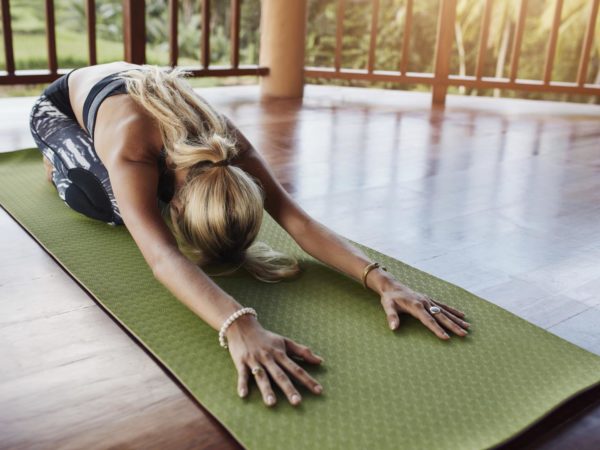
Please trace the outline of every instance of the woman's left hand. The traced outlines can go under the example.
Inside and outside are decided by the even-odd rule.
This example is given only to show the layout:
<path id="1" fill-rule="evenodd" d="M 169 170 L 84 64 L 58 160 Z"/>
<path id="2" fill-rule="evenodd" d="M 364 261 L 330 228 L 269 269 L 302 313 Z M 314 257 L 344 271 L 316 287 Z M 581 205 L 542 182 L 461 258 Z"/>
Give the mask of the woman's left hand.
<path id="1" fill-rule="evenodd" d="M 386 314 L 389 326 L 392 330 L 396 330 L 400 324 L 399 313 L 404 312 L 410 314 L 418 319 L 437 336 L 441 339 L 446 340 L 451 338 L 445 331 L 442 326 L 460 336 L 466 336 L 468 332 L 465 330 L 471 325 L 464 321 L 465 314 L 458 310 L 433 299 L 427 295 L 414 291 L 408 287 L 398 282 L 394 282 L 389 285 L 381 295 L 381 303 Z M 433 306 L 438 306 L 441 310 L 439 313 L 431 314 L 429 308 Z"/>

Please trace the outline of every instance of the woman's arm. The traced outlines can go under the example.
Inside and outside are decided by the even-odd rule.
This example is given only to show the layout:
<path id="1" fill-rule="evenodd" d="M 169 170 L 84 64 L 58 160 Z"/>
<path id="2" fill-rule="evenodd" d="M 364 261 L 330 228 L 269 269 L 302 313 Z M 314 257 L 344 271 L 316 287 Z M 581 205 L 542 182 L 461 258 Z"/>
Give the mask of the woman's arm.
<path id="1" fill-rule="evenodd" d="M 365 267 L 372 262 L 361 249 L 353 245 L 344 238 L 309 216 L 283 188 L 264 159 L 233 123 L 226 118 L 229 127 L 236 137 L 242 149 L 239 165 L 249 173 L 259 179 L 266 193 L 265 210 L 287 231 L 303 250 L 315 258 L 360 282 Z M 366 279 L 367 287 L 376 292 L 381 298 L 381 302 L 391 329 L 396 329 L 400 322 L 398 312 L 406 312 L 417 318 L 442 340 L 450 338 L 440 324 L 461 336 L 467 335 L 465 329 L 471 325 L 461 319 L 464 313 L 423 294 L 414 291 L 397 280 L 388 272 L 378 268 L 370 271 Z M 430 314 L 429 307 L 436 305 L 443 308 L 442 313 Z"/>
<path id="2" fill-rule="evenodd" d="M 222 114 L 227 124 L 229 129 L 236 138 L 241 151 L 236 164 L 260 181 L 266 193 L 265 204 L 265 210 L 287 231 L 303 250 L 315 258 L 348 275 L 360 282 L 364 268 L 371 262 L 361 249 L 354 246 L 337 234 L 315 220 L 307 213 L 299 205 L 280 184 L 267 162 L 256 150 L 244 135 L 233 123 L 228 117 Z M 367 280 L 367 286 L 381 295 L 395 281 L 389 273 L 379 269 L 370 270 Z"/>
<path id="3" fill-rule="evenodd" d="M 122 158 L 115 158 L 107 164 L 114 193 L 126 226 L 156 278 L 190 309 L 217 331 L 227 317 L 243 306 L 225 292 L 197 266 L 187 259 L 179 250 L 172 234 L 166 225 L 160 213 L 157 200 L 158 170 L 154 161 L 134 161 Z M 255 320 L 249 316 L 235 321 L 236 326 L 244 322 Z"/>
<path id="4" fill-rule="evenodd" d="M 140 152 L 135 159 L 131 159 L 131 150 L 121 152 L 115 151 L 110 161 L 105 161 L 111 180 L 111 184 L 125 224 L 155 276 L 173 295 L 214 329 L 219 330 L 225 320 L 233 313 L 243 307 L 234 298 L 224 291 L 207 275 L 180 252 L 174 238 L 160 214 L 157 198 L 158 172 L 156 161 Z M 254 316 L 247 314 L 240 317 L 229 326 L 226 333 L 229 352 L 238 373 L 237 391 L 242 398 L 248 394 L 248 383 L 251 376 L 249 368 L 258 367 L 266 368 L 255 377 L 265 403 L 270 406 L 275 405 L 276 397 L 267 374 L 268 370 L 293 406 L 302 401 L 299 393 L 283 369 L 288 370 L 299 381 L 308 387 L 314 394 L 321 394 L 321 388 L 317 380 L 289 357 L 294 355 L 310 363 L 319 364 L 323 360 L 308 347 L 288 338 L 264 329 Z M 215 345 L 219 344 L 215 335 Z"/>

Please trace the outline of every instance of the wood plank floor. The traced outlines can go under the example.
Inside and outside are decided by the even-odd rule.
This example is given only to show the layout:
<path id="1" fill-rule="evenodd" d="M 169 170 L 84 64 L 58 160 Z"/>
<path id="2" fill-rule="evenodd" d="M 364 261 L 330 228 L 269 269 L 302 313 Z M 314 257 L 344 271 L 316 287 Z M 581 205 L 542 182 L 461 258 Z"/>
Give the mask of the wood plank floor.
<path id="1" fill-rule="evenodd" d="M 233 120 L 271 164 L 280 181 L 308 213 L 338 233 L 454 283 L 600 356 L 600 106 L 450 96 L 446 110 L 430 110 L 428 94 L 308 85 L 303 100 L 260 100 L 257 86 L 205 88 L 198 91 Z M 238 448 L 234 440 L 101 310 L 4 211 L 0 210 L 0 424 L 1 448 Z M 596 405 L 570 422 L 539 437 L 531 448 L 600 448 L 600 406 Z M 0 99 L 0 152 L 33 146 L 26 121 L 33 98 Z"/>

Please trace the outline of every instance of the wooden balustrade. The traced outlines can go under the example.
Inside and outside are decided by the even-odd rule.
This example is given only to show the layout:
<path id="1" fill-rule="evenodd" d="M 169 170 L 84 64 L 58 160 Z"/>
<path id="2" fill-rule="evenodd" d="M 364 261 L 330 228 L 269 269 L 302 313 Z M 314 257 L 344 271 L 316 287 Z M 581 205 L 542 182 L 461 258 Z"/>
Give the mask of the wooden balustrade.
<path id="1" fill-rule="evenodd" d="M 10 0 L 0 0 L 2 19 L 5 59 L 5 70 L 0 72 L 0 85 L 49 83 L 70 70 L 70 68 L 59 68 L 56 41 L 56 25 L 54 0 L 45 0 L 45 17 L 48 66 L 46 70 L 18 70 L 15 62 L 10 10 Z M 230 66 L 219 66 L 211 65 L 210 50 L 210 0 L 202 0 L 201 7 L 202 20 L 201 27 L 201 59 L 198 66 L 184 67 L 193 76 L 227 76 L 264 75 L 268 74 L 268 68 L 255 65 L 240 65 L 240 26 L 241 0 L 231 0 L 231 25 L 230 29 L 231 45 Z M 145 0 L 122 0 L 123 10 L 123 28 L 124 60 L 141 65 L 146 62 L 145 49 L 146 44 L 145 13 Z M 178 34 L 178 12 L 179 0 L 168 0 L 169 66 L 176 67 L 179 61 Z M 96 36 L 96 0 L 85 0 L 85 7 L 87 34 L 88 64 L 93 65 L 98 64 Z"/>
<path id="2" fill-rule="evenodd" d="M 554 0 L 552 25 L 549 34 L 541 80 L 525 80 L 517 78 L 528 6 L 528 0 L 521 0 L 512 43 L 508 75 L 504 77 L 487 77 L 484 72 L 494 0 L 484 0 L 475 73 L 471 75 L 458 75 L 449 72 L 456 13 L 456 0 L 440 0 L 435 48 L 434 69 L 432 73 L 408 72 L 410 57 L 410 43 L 413 30 L 413 0 L 406 0 L 403 38 L 398 50 L 401 54 L 398 71 L 378 70 L 376 66 L 377 32 L 379 24 L 380 0 L 371 0 L 370 32 L 367 65 L 364 69 L 342 68 L 342 54 L 344 34 L 344 22 L 347 0 L 337 0 L 335 45 L 333 67 L 304 67 L 304 75 L 311 77 L 426 84 L 432 86 L 434 104 L 444 104 L 448 86 L 463 86 L 480 89 L 493 88 L 516 90 L 591 95 L 600 95 L 600 85 L 586 83 L 600 0 L 590 0 L 590 12 L 579 58 L 576 79 L 571 82 L 560 82 L 551 80 L 560 30 L 560 21 L 564 0 Z M 230 66 L 211 66 L 210 43 L 211 0 L 201 0 L 200 65 L 184 68 L 194 76 L 268 75 L 270 69 L 256 65 L 240 66 L 240 28 L 241 0 L 230 0 Z M 68 70 L 58 66 L 55 32 L 54 0 L 45 0 L 48 70 L 20 70 L 16 69 L 10 15 L 10 0 L 1 0 L 2 20 L 6 70 L 0 73 L 0 84 L 42 83 L 52 81 Z M 145 63 L 145 0 L 123 0 L 124 55 L 127 61 L 140 64 Z M 169 65 L 175 67 L 179 64 L 178 30 L 178 0 L 168 0 Z M 95 0 L 85 0 L 89 65 L 97 64 Z"/>
<path id="3" fill-rule="evenodd" d="M 560 29 L 560 20 L 564 0 L 555 0 L 552 26 L 549 34 L 543 71 L 543 78 L 539 80 L 523 80 L 517 78 L 528 2 L 524 0 L 520 2 L 511 55 L 509 77 L 487 77 L 483 75 L 493 4 L 493 0 L 480 0 L 485 2 L 483 10 L 475 72 L 473 76 L 452 74 L 448 72 L 456 17 L 456 0 L 440 0 L 435 48 L 434 68 L 433 73 L 408 72 L 413 16 L 413 0 L 406 0 L 404 31 L 401 50 L 400 66 L 398 71 L 378 70 L 374 67 L 375 44 L 378 22 L 376 17 L 379 12 L 379 0 L 372 0 L 371 36 L 366 69 L 343 68 L 341 64 L 344 20 L 346 0 L 337 0 L 336 39 L 335 54 L 333 67 L 305 67 L 305 76 L 329 79 L 340 79 L 429 84 L 433 89 L 433 104 L 444 104 L 448 86 L 463 86 L 480 89 L 493 88 L 554 93 L 565 93 L 589 95 L 600 95 L 600 85 L 586 83 L 596 21 L 600 0 L 591 0 L 591 11 L 580 56 L 577 77 L 573 82 L 564 82 L 552 81 L 552 73 Z"/>

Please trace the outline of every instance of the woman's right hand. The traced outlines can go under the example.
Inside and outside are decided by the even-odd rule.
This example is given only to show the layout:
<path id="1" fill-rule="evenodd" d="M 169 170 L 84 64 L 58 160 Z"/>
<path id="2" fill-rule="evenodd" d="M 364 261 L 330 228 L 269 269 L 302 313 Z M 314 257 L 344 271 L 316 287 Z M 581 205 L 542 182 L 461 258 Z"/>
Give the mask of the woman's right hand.
<path id="1" fill-rule="evenodd" d="M 231 324 L 226 333 L 228 348 L 238 373 L 238 396 L 245 397 L 248 393 L 248 378 L 253 376 L 260 390 L 264 401 L 269 406 L 273 406 L 276 402 L 276 396 L 272 388 L 267 372 L 282 390 L 292 405 L 300 404 L 301 396 L 288 377 L 287 371 L 316 394 L 321 394 L 322 386 L 289 356 L 297 356 L 310 363 L 319 364 L 324 361 L 321 357 L 314 354 L 311 349 L 290 339 L 263 328 L 254 316 L 248 314 L 240 317 Z M 252 368 L 262 368 L 256 375 L 251 375 Z"/>

